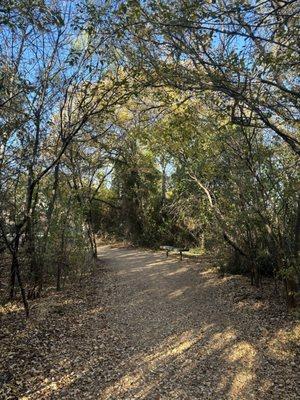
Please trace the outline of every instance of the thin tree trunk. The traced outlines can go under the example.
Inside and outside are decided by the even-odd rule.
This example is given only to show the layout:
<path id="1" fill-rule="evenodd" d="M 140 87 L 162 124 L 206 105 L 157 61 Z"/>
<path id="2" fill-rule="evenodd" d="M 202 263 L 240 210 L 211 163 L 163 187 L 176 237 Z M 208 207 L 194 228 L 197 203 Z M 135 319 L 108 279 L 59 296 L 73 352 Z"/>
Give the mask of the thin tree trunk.
<path id="1" fill-rule="evenodd" d="M 61 260 L 60 260 L 57 265 L 57 273 L 56 286 L 56 290 L 59 291 L 61 290 L 61 274 L 62 264 Z"/>
<path id="2" fill-rule="evenodd" d="M 38 284 L 40 280 L 40 264 L 38 263 L 36 249 L 35 226 L 35 217 L 34 219 L 35 214 L 36 206 L 38 199 L 38 190 L 34 196 L 34 200 L 28 215 L 28 221 L 26 229 L 27 238 L 28 244 L 27 249 L 27 253 L 30 259 L 30 265 L 29 278 L 31 282 L 32 287 L 28 289 L 27 295 L 28 299 L 34 299 L 40 295 L 38 287 Z"/>
<path id="3" fill-rule="evenodd" d="M 17 278 L 18 282 L 20 288 L 22 300 L 27 318 L 29 315 L 29 306 L 27 300 L 26 295 L 21 276 L 18 257 L 19 247 L 20 233 L 17 233 L 15 242 L 14 244 L 14 248 L 10 247 L 10 249 L 12 257 L 12 265 L 11 269 L 12 273 L 11 280 L 11 289 L 10 287 L 11 293 L 10 293 L 14 298 L 15 286 L 15 282 Z"/>
<path id="4" fill-rule="evenodd" d="M 166 200 L 167 182 L 166 165 L 166 164 L 165 160 L 162 160 L 162 173 L 161 190 L 161 206 L 163 206 L 164 205 Z"/>
<path id="5" fill-rule="evenodd" d="M 69 197 L 66 210 L 65 217 L 62 224 L 62 232 L 60 249 L 59 258 L 57 266 L 56 286 L 56 290 L 59 291 L 61 290 L 61 286 L 62 270 L 66 258 L 65 255 L 65 237 L 66 227 L 68 219 L 70 209 L 71 201 L 71 197 Z"/>
<path id="6" fill-rule="evenodd" d="M 65 253 L 64 255 L 65 249 L 65 225 L 62 232 L 61 242 L 60 253 L 60 255 L 57 266 L 56 287 L 56 290 L 59 291 L 61 290 L 61 282 L 62 268 L 65 258 Z"/>
<path id="7" fill-rule="evenodd" d="M 12 258 L 11 266 L 10 281 L 10 293 L 9 297 L 11 301 L 12 300 L 15 298 L 15 290 L 16 276 L 16 272 L 15 267 L 14 258 Z"/>
<path id="8" fill-rule="evenodd" d="M 289 307 L 293 308 L 299 305 L 300 301 L 300 270 L 299 272 L 300 264 L 300 194 L 298 195 L 297 210 L 295 228 L 294 232 L 295 232 L 294 256 L 294 269 L 291 274 L 287 277 L 286 282 L 287 302 Z"/>
<path id="9" fill-rule="evenodd" d="M 39 292 L 43 291 L 42 290 L 44 277 L 44 271 L 45 257 L 47 256 L 48 242 L 48 238 L 50 231 L 52 219 L 53 211 L 54 213 L 54 208 L 57 197 L 59 178 L 59 171 L 60 165 L 59 163 L 55 165 L 54 173 L 53 194 L 48 208 L 46 216 L 47 220 L 47 225 L 45 233 L 43 239 L 42 256 L 40 264 L 40 271 L 39 288 Z"/>
<path id="10" fill-rule="evenodd" d="M 299 276 L 299 272 L 300 264 L 299 266 L 300 260 L 300 194 L 298 195 L 297 214 L 295 228 L 295 243 L 294 252 L 296 263 L 297 268 L 298 266 L 298 270 L 297 272 Z"/>
<path id="11" fill-rule="evenodd" d="M 88 219 L 87 223 L 88 227 L 88 234 L 92 252 L 92 255 L 94 259 L 97 259 L 97 248 L 95 235 L 93 231 L 92 220 L 92 218 L 91 203 L 90 206 L 88 213 Z"/>
<path id="12" fill-rule="evenodd" d="M 25 290 L 22 281 L 20 272 L 18 258 L 16 253 L 14 257 L 13 255 L 13 262 L 15 267 L 16 275 L 20 289 L 21 293 L 21 295 L 25 311 L 27 318 L 29 315 L 29 306 L 27 300 Z"/>

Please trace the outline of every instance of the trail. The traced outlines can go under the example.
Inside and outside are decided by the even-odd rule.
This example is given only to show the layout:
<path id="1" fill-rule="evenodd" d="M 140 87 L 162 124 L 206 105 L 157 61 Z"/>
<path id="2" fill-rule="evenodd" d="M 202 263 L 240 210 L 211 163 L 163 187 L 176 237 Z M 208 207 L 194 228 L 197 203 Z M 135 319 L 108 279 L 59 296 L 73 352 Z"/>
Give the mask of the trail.
<path id="1" fill-rule="evenodd" d="M 100 249 L 99 255 L 105 260 L 114 276 L 115 289 L 111 298 L 112 306 L 108 319 L 111 329 L 117 337 L 121 361 L 113 364 L 112 371 L 117 371 L 118 375 L 102 392 L 100 399 L 239 399 L 297 399 L 299 395 L 292 356 L 289 352 L 289 347 L 279 341 L 281 320 L 279 309 L 257 298 L 256 290 L 250 287 L 244 278 L 229 277 L 224 279 L 218 277 L 215 272 L 207 266 L 205 260 L 200 264 L 185 260 L 181 261 L 175 258 L 166 258 L 164 254 L 146 251 L 104 248 Z"/>
<path id="2" fill-rule="evenodd" d="M 287 314 L 284 303 L 273 297 L 271 286 L 265 284 L 262 294 L 250 285 L 247 278 L 235 276 L 219 277 L 205 257 L 196 262 L 171 257 L 167 258 L 164 253 L 150 251 L 102 246 L 99 250 L 99 259 L 106 272 L 100 267 L 91 275 L 83 276 L 78 286 L 71 287 L 63 292 L 46 296 L 32 305 L 31 318 L 26 322 L 22 321 L 23 309 L 9 315 L 2 325 L 10 328 L 10 335 L 6 329 L 1 339 L 0 368 L 0 398 L 30 400 L 132 400 L 136 399 L 157 400 L 290 400 L 300 398 L 299 383 L 299 360 L 297 356 L 299 336 L 299 325 Z"/>

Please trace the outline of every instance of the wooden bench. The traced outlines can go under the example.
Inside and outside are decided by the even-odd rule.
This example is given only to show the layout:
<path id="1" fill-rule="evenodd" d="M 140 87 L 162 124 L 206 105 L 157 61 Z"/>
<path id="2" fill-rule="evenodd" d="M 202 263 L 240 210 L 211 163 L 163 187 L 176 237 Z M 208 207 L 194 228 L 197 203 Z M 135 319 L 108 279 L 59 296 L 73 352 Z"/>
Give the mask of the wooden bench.
<path id="1" fill-rule="evenodd" d="M 166 255 L 168 258 L 170 252 L 172 251 L 180 254 L 180 260 L 182 260 L 183 255 L 181 254 L 185 251 L 189 251 L 189 248 L 185 248 L 169 246 L 160 246 L 160 250 L 161 249 L 166 251 Z"/>

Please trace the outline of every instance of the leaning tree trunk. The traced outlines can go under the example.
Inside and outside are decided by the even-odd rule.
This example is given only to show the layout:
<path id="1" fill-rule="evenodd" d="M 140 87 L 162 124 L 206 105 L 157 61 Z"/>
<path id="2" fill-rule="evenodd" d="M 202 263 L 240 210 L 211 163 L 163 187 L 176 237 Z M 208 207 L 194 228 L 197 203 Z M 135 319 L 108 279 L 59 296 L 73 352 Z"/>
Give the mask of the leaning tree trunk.
<path id="1" fill-rule="evenodd" d="M 27 301 L 26 294 L 23 284 L 20 271 L 19 260 L 18 256 L 19 254 L 19 241 L 20 237 L 18 233 L 13 247 L 10 248 L 12 259 L 11 272 L 12 270 L 11 282 L 10 293 L 11 297 L 14 297 L 15 293 L 15 284 L 17 279 L 18 283 L 20 289 L 22 300 L 27 318 L 29 315 L 29 306 Z"/>

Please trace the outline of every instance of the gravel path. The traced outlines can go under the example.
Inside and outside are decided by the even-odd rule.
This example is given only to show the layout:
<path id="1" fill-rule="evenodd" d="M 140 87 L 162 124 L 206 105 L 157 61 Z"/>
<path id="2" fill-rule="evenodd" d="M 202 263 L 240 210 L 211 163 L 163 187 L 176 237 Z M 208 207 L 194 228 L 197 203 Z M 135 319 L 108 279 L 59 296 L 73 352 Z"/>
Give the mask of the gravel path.
<path id="1" fill-rule="evenodd" d="M 219 278 L 204 262 L 200 265 L 190 261 L 172 258 L 166 259 L 164 254 L 141 250 L 100 248 L 100 257 L 103 257 L 113 274 L 115 283 L 108 321 L 111 330 L 116 338 L 119 351 L 118 362 L 112 362 L 112 382 L 106 385 L 99 398 L 104 400 L 139 399 L 214 399 L 218 400 L 225 399 L 277 399 L 299 399 L 299 370 L 295 352 L 298 330 L 288 318 L 283 305 L 266 299 L 267 293 L 258 295 L 245 278 L 237 277 Z"/>
<path id="2" fill-rule="evenodd" d="M 205 259 L 195 262 L 171 257 L 167 259 L 164 254 L 141 250 L 114 248 L 104 246 L 99 248 L 100 264 L 94 273 L 83 276 L 79 284 L 58 293 L 51 293 L 31 304 L 31 317 L 26 322 L 21 305 L 11 305 L 12 309 L 3 316 L 3 322 L 0 326 L 0 399 L 11 400 L 128 400 L 140 399 L 153 400 L 226 400 L 291 400 L 300 398 L 299 381 L 299 359 L 297 353 L 300 335 L 299 324 L 287 313 L 283 302 L 271 295 L 272 287 L 265 283 L 262 293 L 251 287 L 247 278 L 235 276 L 220 278 Z"/>

